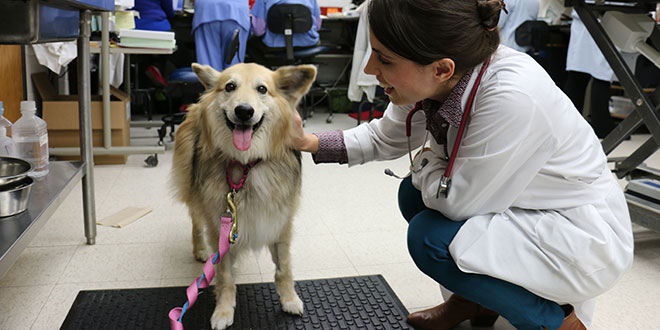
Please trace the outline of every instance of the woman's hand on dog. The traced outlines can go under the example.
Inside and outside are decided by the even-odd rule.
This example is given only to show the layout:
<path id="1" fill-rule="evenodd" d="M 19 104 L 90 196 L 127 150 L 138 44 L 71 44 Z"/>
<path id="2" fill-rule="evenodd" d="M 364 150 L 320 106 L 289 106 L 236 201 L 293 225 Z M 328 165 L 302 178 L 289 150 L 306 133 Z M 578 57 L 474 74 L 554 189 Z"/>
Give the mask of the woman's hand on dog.
<path id="1" fill-rule="evenodd" d="M 292 123 L 292 127 L 291 134 L 292 138 L 293 146 L 296 150 L 309 152 L 315 154 L 318 150 L 318 146 L 319 144 L 317 136 L 313 134 L 305 132 L 302 125 L 302 120 L 300 114 L 297 112 L 295 112 Z"/>

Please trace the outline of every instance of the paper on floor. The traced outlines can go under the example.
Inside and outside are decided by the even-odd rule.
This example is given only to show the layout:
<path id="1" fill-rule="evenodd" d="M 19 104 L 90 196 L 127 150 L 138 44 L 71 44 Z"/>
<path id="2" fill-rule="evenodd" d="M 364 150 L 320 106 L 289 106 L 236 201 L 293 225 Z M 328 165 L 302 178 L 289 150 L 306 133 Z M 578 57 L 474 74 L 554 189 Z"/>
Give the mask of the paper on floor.
<path id="1" fill-rule="evenodd" d="M 107 226 L 118 228 L 122 228 L 144 216 L 152 211 L 152 209 L 148 207 L 144 208 L 132 207 L 128 207 L 97 222 L 97 224 Z"/>

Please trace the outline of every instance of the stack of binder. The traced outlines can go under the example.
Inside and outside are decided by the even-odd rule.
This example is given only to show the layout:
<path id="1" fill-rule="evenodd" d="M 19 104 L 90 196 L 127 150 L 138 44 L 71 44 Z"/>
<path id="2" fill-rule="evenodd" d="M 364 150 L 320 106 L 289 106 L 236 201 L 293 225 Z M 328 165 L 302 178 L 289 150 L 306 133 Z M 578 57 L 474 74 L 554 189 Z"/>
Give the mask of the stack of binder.
<path id="1" fill-rule="evenodd" d="M 119 45 L 123 47 L 153 48 L 162 49 L 174 49 L 176 45 L 175 35 L 174 32 L 128 29 L 121 29 L 119 33 L 120 40 Z"/>

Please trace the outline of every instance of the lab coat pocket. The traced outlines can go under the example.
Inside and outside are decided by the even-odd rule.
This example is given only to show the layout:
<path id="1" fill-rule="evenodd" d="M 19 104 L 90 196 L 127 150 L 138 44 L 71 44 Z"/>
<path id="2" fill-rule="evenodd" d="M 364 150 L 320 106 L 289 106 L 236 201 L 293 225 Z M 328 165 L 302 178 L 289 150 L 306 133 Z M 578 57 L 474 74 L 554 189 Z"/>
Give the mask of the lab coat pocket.
<path id="1" fill-rule="evenodd" d="M 544 215 L 537 223 L 535 229 L 539 239 L 541 249 L 551 257 L 557 257 L 565 261 L 584 275 L 589 276 L 607 267 L 608 253 L 608 248 L 607 241 L 599 238 L 597 228 L 594 233 L 588 232 L 576 225 L 561 214 L 557 212 L 552 212 Z M 581 217 L 577 219 L 589 222 L 599 215 L 591 205 L 575 208 L 571 213 L 577 213 L 588 218 Z"/>

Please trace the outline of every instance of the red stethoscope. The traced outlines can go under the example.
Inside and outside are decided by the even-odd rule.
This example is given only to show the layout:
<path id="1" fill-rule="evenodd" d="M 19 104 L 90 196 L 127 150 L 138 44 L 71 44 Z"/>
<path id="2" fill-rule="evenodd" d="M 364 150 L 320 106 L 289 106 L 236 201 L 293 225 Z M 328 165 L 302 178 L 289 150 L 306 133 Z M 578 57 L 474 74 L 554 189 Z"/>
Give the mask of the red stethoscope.
<path id="1" fill-rule="evenodd" d="M 467 124 L 467 120 L 469 116 L 477 90 L 480 84 L 483 75 L 490 62 L 490 56 L 482 66 L 473 86 L 468 98 L 465 110 L 464 110 L 455 142 L 444 173 L 440 181 L 436 197 L 437 199 L 441 193 L 446 199 L 447 198 L 451 185 L 451 173 Z M 385 170 L 385 174 L 402 179 L 422 169 L 414 170 L 414 161 L 411 152 L 411 143 L 410 139 L 411 133 L 411 121 L 414 114 L 423 108 L 416 105 L 408 114 L 406 118 L 406 133 L 408 144 L 408 153 L 410 161 L 410 171 L 406 176 L 400 177 L 394 174 L 391 170 L 387 169 Z M 422 159 L 421 167 L 425 166 L 428 160 Z M 424 142 L 425 145 L 428 135 L 428 130 Z M 418 152 L 418 156 L 424 149 L 424 148 Z"/>

